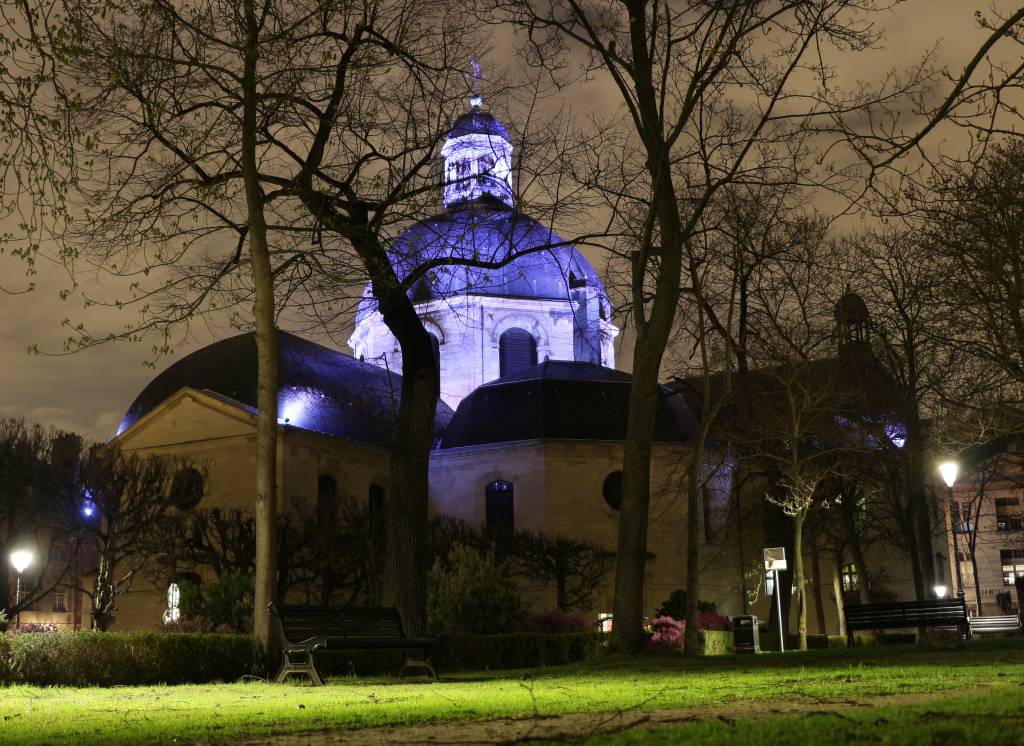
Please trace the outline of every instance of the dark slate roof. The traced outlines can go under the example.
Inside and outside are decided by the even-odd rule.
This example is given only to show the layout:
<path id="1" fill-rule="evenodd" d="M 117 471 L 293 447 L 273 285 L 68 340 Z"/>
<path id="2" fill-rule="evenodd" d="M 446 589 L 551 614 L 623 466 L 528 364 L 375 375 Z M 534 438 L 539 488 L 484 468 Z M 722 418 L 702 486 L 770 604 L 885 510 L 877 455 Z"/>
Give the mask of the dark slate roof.
<path id="1" fill-rule="evenodd" d="M 604 285 L 594 269 L 578 250 L 536 220 L 516 211 L 489 194 L 479 199 L 455 205 L 433 218 L 419 222 L 396 239 L 389 253 L 399 277 L 403 278 L 426 261 L 450 257 L 468 260 L 481 260 L 496 263 L 518 253 L 514 259 L 495 269 L 453 265 L 439 266 L 415 283 L 410 290 L 410 297 L 416 302 L 440 299 L 466 294 L 542 299 L 568 299 L 571 288 L 586 286 L 596 288 L 602 297 L 607 297 Z M 357 323 L 377 306 L 368 287 L 357 313 Z"/>
<path id="2" fill-rule="evenodd" d="M 367 444 L 388 445 L 401 391 L 401 376 L 286 332 L 280 332 L 280 361 L 279 421 L 294 427 Z M 220 399 L 255 412 L 257 392 L 257 358 L 255 334 L 250 332 L 212 343 L 184 357 L 156 376 L 135 399 L 125 416 L 118 431 L 123 431 L 184 387 L 202 390 Z M 451 408 L 439 402 L 436 424 L 439 432 L 452 416 Z"/>
<path id="3" fill-rule="evenodd" d="M 449 131 L 447 137 L 454 138 L 472 134 L 481 134 L 497 136 L 509 141 L 509 135 L 501 122 L 492 115 L 477 108 L 475 108 L 456 119 Z"/>
<path id="4" fill-rule="evenodd" d="M 623 440 L 625 436 L 632 376 L 591 362 L 548 361 L 479 387 L 461 402 L 441 439 L 441 449 L 533 439 Z M 655 440 L 682 443 L 692 431 L 693 420 L 682 399 L 663 388 L 658 414 Z"/>

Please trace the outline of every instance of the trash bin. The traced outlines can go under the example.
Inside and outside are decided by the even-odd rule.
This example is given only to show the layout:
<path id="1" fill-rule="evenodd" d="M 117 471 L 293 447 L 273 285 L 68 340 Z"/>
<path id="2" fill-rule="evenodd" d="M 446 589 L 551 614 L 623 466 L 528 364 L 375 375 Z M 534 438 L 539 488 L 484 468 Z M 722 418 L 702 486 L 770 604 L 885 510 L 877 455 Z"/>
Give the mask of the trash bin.
<path id="1" fill-rule="evenodd" d="M 757 617 L 753 615 L 740 615 L 732 617 L 732 621 L 734 637 L 734 651 L 738 653 L 760 653 Z"/>

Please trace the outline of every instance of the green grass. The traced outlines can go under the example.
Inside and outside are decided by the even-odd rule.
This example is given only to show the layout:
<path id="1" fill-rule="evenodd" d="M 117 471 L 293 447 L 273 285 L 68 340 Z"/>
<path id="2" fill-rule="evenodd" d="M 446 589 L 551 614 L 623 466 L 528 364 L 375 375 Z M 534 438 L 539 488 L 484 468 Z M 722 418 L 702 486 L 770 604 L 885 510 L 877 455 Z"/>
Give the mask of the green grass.
<path id="1" fill-rule="evenodd" d="M 93 744 L 164 743 L 197 740 L 225 740 L 266 734 L 543 714 L 702 707 L 732 702 L 781 702 L 826 703 L 899 694 L 990 689 L 1009 691 L 1024 700 L 1024 640 L 1014 639 L 975 643 L 960 651 L 922 653 L 910 647 L 843 649 L 742 657 L 711 658 L 692 661 L 672 657 L 608 658 L 573 666 L 532 671 L 453 676 L 440 683 L 396 684 L 389 680 L 336 679 L 324 688 L 256 683 L 99 689 L 45 688 L 18 686 L 0 690 L 0 744 L 87 743 Z M 791 726 L 781 716 L 737 726 L 756 730 L 765 723 L 797 729 L 785 738 L 799 739 L 800 718 Z M 687 734 L 706 727 L 710 738 L 721 739 L 715 724 L 698 724 L 677 731 Z M 829 716 L 842 728 L 845 721 L 838 717 L 821 715 L 810 719 L 819 729 L 828 726 Z M 771 737 L 761 741 L 745 735 L 736 742 L 781 742 Z"/>
<path id="2" fill-rule="evenodd" d="M 957 695 L 922 704 L 852 709 L 840 712 L 818 710 L 802 714 L 732 720 L 713 719 L 677 727 L 632 731 L 586 739 L 587 746 L 656 746 L 676 744 L 709 745 L 778 746 L 782 745 L 880 743 L 896 746 L 987 744 L 1012 746 L 1024 743 L 1024 692 L 1017 686 L 994 689 L 985 692 Z"/>

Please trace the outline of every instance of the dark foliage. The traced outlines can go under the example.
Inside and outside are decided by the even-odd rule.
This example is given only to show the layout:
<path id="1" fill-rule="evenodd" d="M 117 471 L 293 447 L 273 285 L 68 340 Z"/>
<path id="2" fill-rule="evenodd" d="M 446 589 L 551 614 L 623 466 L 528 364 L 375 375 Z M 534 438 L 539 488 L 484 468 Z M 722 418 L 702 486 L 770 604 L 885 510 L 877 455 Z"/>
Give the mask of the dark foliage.
<path id="1" fill-rule="evenodd" d="M 8 635 L 0 638 L 0 684 L 20 683 L 48 686 L 103 686 L 196 683 L 236 680 L 244 675 L 261 673 L 262 663 L 254 639 L 245 635 L 212 634 L 115 633 L 82 631 L 52 634 Z"/>

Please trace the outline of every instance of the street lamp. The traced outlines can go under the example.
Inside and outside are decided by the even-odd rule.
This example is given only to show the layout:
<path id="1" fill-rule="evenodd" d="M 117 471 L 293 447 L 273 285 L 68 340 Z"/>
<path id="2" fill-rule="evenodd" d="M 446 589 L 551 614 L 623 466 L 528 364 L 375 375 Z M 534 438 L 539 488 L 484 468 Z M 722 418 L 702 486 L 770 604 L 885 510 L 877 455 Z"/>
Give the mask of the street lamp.
<path id="1" fill-rule="evenodd" d="M 16 616 L 16 629 L 20 628 L 21 575 L 31 564 L 33 560 L 33 556 L 30 550 L 26 549 L 21 549 L 11 552 L 10 557 L 11 563 L 17 574 L 17 578 L 15 602 L 18 609 Z"/>
<path id="2" fill-rule="evenodd" d="M 952 530 L 952 541 L 957 584 L 957 596 L 962 599 L 965 595 L 963 586 L 960 556 L 958 547 L 957 530 L 954 521 L 960 518 L 958 509 L 954 518 L 954 499 L 953 486 L 956 480 L 959 468 L 957 463 L 953 461 L 947 461 L 939 465 L 940 474 L 948 489 L 948 498 L 950 518 L 950 526 Z"/>

